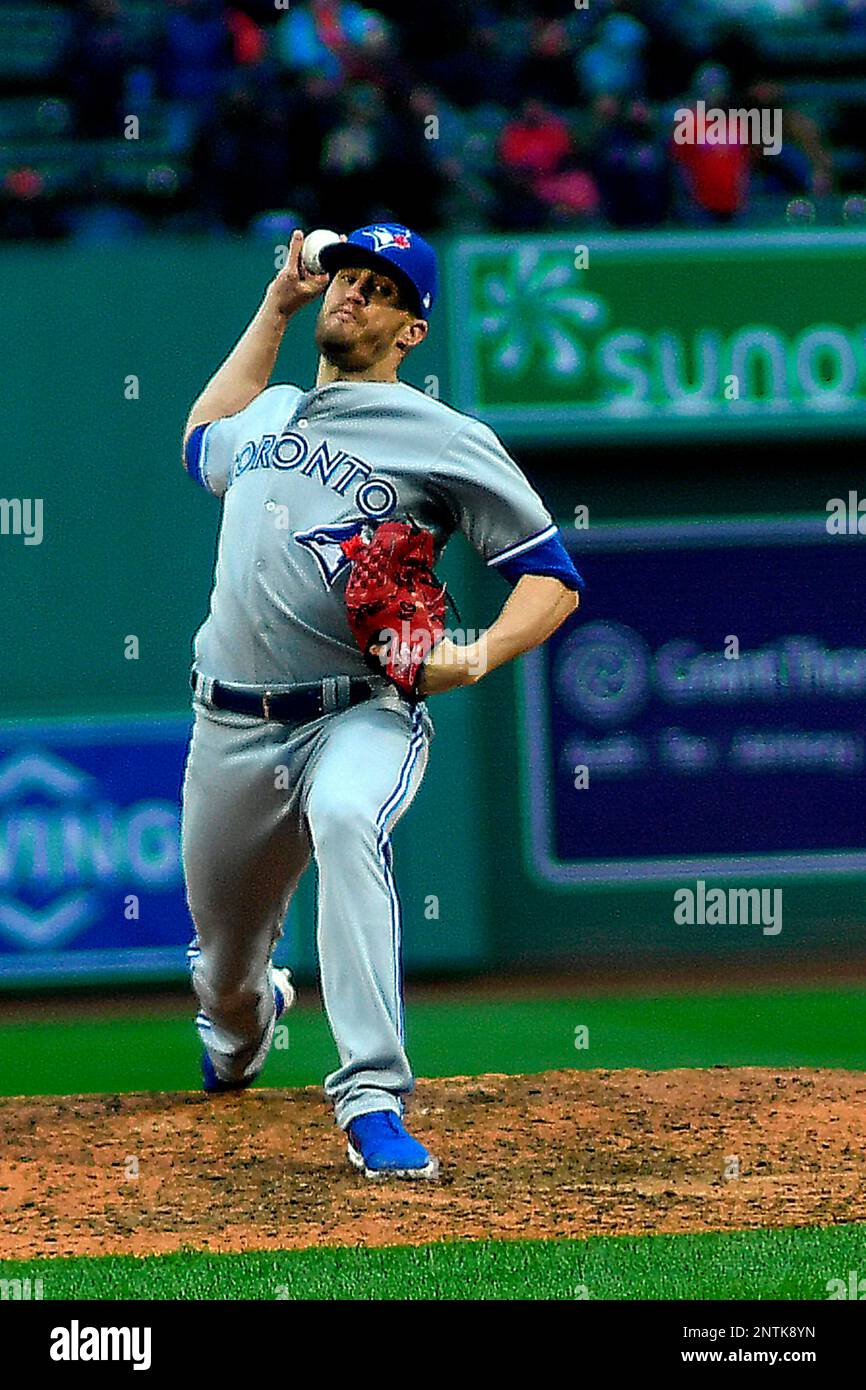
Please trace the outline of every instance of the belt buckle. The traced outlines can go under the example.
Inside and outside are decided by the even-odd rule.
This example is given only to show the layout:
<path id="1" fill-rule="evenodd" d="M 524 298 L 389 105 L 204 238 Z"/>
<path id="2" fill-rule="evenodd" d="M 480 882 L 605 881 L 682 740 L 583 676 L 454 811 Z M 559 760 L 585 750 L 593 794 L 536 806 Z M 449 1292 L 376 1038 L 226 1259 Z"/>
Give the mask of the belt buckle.
<path id="1" fill-rule="evenodd" d="M 273 692 L 266 690 L 262 697 L 262 704 L 264 719 L 271 719 L 270 704 Z"/>

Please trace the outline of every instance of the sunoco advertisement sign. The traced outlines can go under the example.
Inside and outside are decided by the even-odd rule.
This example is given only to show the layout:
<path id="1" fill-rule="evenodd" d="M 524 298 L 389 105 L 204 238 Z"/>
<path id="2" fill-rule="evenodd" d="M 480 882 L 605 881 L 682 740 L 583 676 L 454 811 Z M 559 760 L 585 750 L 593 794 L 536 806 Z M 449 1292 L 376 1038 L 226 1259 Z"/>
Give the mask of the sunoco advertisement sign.
<path id="1" fill-rule="evenodd" d="M 510 440 L 596 441 L 608 439 L 752 436 L 866 431 L 866 233 L 826 232 L 621 234 L 613 238 L 578 232 L 569 237 L 468 238 L 452 246 L 449 281 L 453 404 L 481 417 Z"/>

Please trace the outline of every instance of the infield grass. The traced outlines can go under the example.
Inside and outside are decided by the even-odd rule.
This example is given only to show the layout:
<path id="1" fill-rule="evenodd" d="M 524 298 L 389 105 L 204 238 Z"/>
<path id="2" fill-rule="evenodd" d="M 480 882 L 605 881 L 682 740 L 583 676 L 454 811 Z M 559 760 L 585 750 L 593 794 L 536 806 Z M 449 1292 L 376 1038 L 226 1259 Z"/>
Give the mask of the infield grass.
<path id="1" fill-rule="evenodd" d="M 684 996 L 494 1000 L 469 995 L 459 1000 L 419 1000 L 407 1006 L 407 1043 L 417 1075 L 429 1077 L 491 1073 L 520 1074 L 562 1069 L 635 1067 L 653 1069 L 726 1065 L 739 1066 L 864 1068 L 866 989 L 810 989 Z M 148 1018 L 145 1001 L 128 1017 L 17 1022 L 0 1025 L 0 1095 L 106 1093 L 186 1090 L 200 1086 L 197 1064 L 199 1045 L 193 1026 L 194 1003 L 191 997 L 188 1016 Z M 287 1048 L 273 1048 L 260 1082 L 267 1087 L 318 1085 L 338 1062 L 325 1017 L 318 1008 L 293 1009 L 282 1025 Z M 576 1026 L 587 1027 L 589 1047 L 575 1050 Z"/>
<path id="2" fill-rule="evenodd" d="M 829 1280 L 841 1279 L 847 1290 L 850 1270 L 866 1270 L 866 1225 L 848 1224 L 825 1228 L 791 1228 L 723 1233 L 629 1237 L 592 1237 L 584 1240 L 448 1242 L 413 1247 L 331 1248 L 222 1255 L 195 1251 L 141 1258 L 131 1256 L 0 1261 L 0 1279 L 41 1279 L 44 1299 L 243 1300 L 497 1300 L 501 1299 L 612 1300 L 694 1299 L 826 1300 Z"/>

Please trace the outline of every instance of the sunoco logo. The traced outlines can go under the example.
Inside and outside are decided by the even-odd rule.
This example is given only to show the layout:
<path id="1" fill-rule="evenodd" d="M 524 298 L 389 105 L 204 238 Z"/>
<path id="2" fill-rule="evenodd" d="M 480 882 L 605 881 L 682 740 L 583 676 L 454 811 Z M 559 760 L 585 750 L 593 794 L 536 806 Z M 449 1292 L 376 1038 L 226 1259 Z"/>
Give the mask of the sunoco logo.
<path id="1" fill-rule="evenodd" d="M 34 949 L 57 945 L 79 933 L 103 914 L 107 890 L 130 892 L 173 886 L 179 876 L 178 811 L 169 801 L 145 800 L 122 806 L 106 801 L 95 778 L 51 753 L 40 749 L 16 752 L 0 762 L 0 936 Z"/>
<path id="2" fill-rule="evenodd" d="M 800 331 L 791 332 L 777 324 L 746 321 L 733 328 L 686 317 L 648 329 L 602 295 L 577 289 L 573 264 L 562 252 L 522 245 L 489 270 L 483 259 L 474 268 L 476 283 L 472 328 L 478 344 L 481 375 L 479 399 L 494 405 L 506 389 L 509 406 L 517 401 L 569 403 L 615 414 L 638 415 L 660 410 L 676 415 L 738 409 L 850 409 L 866 401 L 866 355 L 861 322 L 806 322 Z"/>

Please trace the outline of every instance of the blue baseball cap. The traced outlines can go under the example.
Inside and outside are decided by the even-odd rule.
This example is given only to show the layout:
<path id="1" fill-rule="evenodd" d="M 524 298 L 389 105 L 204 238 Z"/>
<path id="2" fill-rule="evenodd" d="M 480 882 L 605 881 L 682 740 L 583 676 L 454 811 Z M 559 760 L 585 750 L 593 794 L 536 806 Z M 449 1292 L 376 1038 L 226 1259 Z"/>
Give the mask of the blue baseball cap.
<path id="1" fill-rule="evenodd" d="M 418 316 L 427 319 L 438 290 L 437 259 L 432 246 L 421 236 L 401 224 L 381 223 L 354 230 L 345 242 L 334 243 L 320 251 L 320 264 L 331 277 L 340 268 L 360 266 L 376 269 L 391 276 L 408 292 Z"/>

